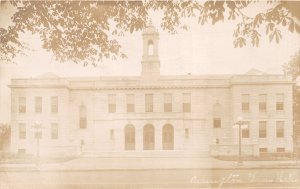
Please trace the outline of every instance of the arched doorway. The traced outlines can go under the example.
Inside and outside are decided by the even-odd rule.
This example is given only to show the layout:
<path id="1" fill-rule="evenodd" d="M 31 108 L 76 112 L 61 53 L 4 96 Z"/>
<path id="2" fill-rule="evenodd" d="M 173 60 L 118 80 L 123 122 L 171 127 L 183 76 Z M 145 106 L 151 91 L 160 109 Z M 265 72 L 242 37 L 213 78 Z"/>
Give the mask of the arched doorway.
<path id="1" fill-rule="evenodd" d="M 125 150 L 135 150 L 135 129 L 133 125 L 129 125 L 125 126 Z"/>
<path id="2" fill-rule="evenodd" d="M 174 129 L 172 125 L 168 124 L 163 126 L 163 141 L 162 139 L 163 145 L 163 150 L 173 150 L 174 148 Z"/>
<path id="3" fill-rule="evenodd" d="M 148 43 L 148 54 L 149 56 L 153 56 L 154 54 L 154 45 L 152 40 L 149 40 Z"/>
<path id="4" fill-rule="evenodd" d="M 143 131 L 143 149 L 146 150 L 154 150 L 155 139 L 154 134 L 154 129 L 153 125 L 149 124 L 148 124 L 144 126 Z"/>

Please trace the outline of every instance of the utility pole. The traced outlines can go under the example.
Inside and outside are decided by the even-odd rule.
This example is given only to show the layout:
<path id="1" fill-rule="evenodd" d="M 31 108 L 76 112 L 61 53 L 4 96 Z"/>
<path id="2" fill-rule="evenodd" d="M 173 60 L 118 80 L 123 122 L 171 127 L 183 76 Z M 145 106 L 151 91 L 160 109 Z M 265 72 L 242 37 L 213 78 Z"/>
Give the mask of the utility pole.
<path id="1" fill-rule="evenodd" d="M 36 121 L 34 126 L 33 126 L 35 138 L 36 138 L 36 165 L 38 169 L 39 167 L 40 151 L 40 140 L 42 137 L 42 128 L 41 123 L 40 121 Z"/>

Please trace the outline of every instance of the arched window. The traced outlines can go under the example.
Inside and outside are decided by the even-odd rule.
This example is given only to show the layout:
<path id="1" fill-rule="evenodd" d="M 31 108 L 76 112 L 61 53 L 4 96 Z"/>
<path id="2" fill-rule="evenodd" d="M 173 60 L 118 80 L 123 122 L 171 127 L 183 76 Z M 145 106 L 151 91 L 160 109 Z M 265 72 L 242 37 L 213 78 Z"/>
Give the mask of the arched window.
<path id="1" fill-rule="evenodd" d="M 154 45 L 152 40 L 149 40 L 148 43 L 148 54 L 149 56 L 153 56 L 154 54 Z"/>
<path id="2" fill-rule="evenodd" d="M 87 114 L 86 107 L 83 105 L 82 104 L 79 108 L 79 118 L 80 116 L 79 121 L 79 127 L 82 128 L 87 128 Z"/>
<path id="3" fill-rule="evenodd" d="M 153 125 L 148 124 L 144 126 L 143 131 L 143 149 L 146 150 L 154 150 L 155 140 L 154 133 L 154 129 Z"/>
<path id="4" fill-rule="evenodd" d="M 163 145 L 163 150 L 173 150 L 174 148 L 174 129 L 172 125 L 168 124 L 163 126 L 163 141 L 162 139 Z"/>
<path id="5" fill-rule="evenodd" d="M 217 102 L 213 107 L 213 128 L 221 128 L 221 119 L 222 115 L 221 117 L 222 112 L 221 105 Z"/>
<path id="6" fill-rule="evenodd" d="M 135 150 L 135 129 L 133 125 L 129 125 L 125 126 L 125 150 Z"/>

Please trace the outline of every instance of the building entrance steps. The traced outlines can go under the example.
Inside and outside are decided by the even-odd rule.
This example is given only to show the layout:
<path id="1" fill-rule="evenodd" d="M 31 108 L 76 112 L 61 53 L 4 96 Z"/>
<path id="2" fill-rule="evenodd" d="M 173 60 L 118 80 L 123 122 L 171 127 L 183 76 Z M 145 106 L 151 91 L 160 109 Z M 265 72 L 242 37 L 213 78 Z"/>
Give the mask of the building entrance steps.
<path id="1" fill-rule="evenodd" d="M 144 151 L 121 151 L 123 152 L 117 151 L 84 151 L 82 152 L 80 157 L 121 157 L 119 158 L 126 157 L 132 157 L 143 158 L 141 157 L 150 158 L 200 158 L 209 158 L 209 152 L 205 151 L 194 151 L 174 150 L 156 150 L 154 151 L 150 150 L 146 150 Z"/>
<path id="2" fill-rule="evenodd" d="M 87 170 L 102 169 L 159 169 L 180 169 L 185 168 L 183 169 L 207 168 L 211 168 L 215 165 L 219 165 L 224 161 L 222 161 L 207 157 L 82 157 L 66 162 L 62 164 L 62 168 L 69 169 L 76 169 L 80 170 L 83 169 Z"/>
<path id="3" fill-rule="evenodd" d="M 299 163 L 297 167 L 294 161 L 246 161 L 240 166 L 238 166 L 236 161 L 224 161 L 220 160 L 210 157 L 84 157 L 78 158 L 60 164 L 60 169 L 67 170 L 99 170 L 140 169 L 205 169 L 244 169 L 267 168 L 267 169 L 288 167 L 291 168 L 299 168 Z"/>

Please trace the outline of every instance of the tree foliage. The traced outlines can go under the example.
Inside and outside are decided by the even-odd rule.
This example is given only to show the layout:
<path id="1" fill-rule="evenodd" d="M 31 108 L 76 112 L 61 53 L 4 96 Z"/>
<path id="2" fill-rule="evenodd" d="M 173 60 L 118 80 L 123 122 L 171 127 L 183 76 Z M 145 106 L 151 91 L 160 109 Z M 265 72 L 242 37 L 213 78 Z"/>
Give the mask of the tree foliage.
<path id="1" fill-rule="evenodd" d="M 90 63 L 95 65 L 104 58 L 126 57 L 121 48 L 116 36 L 122 35 L 126 32 L 132 32 L 142 30 L 150 20 L 149 15 L 149 11 L 160 11 L 163 15 L 161 19 L 161 28 L 171 33 L 176 33 L 178 29 L 188 29 L 189 25 L 185 22 L 186 18 L 196 18 L 201 25 L 211 23 L 212 25 L 227 20 L 238 20 L 238 23 L 233 32 L 234 37 L 233 42 L 234 47 L 242 47 L 250 42 L 254 46 L 259 46 L 259 42 L 262 35 L 268 36 L 269 40 L 279 42 L 282 37 L 282 29 L 284 28 L 291 32 L 296 32 L 300 33 L 299 18 L 300 11 L 298 2 L 272 2 L 274 7 L 264 12 L 259 12 L 253 17 L 247 16 L 244 10 L 250 5 L 257 2 L 249 0 L 243 1 L 195 1 L 191 0 L 177 1 L 19 1 L 13 0 L 9 2 L 18 9 L 12 17 L 13 24 L 6 29 L 0 27 L 0 60 L 10 61 L 19 53 L 23 52 L 24 48 L 28 48 L 19 37 L 20 33 L 28 31 L 41 37 L 43 48 L 53 53 L 57 60 L 64 62 L 65 61 L 83 62 L 85 66 Z M 266 33 L 260 33 L 261 27 L 264 27 Z"/>
<path id="2" fill-rule="evenodd" d="M 287 74 L 292 76 L 294 81 L 295 79 L 296 81 L 297 77 L 300 77 L 300 50 L 293 56 L 292 56 L 290 61 L 283 65 L 284 72 Z"/>
<path id="3" fill-rule="evenodd" d="M 10 125 L 7 123 L 0 123 L 0 140 L 10 129 Z"/>
<path id="4" fill-rule="evenodd" d="M 0 150 L 3 150 L 3 148 L 7 142 L 11 141 L 10 140 L 10 125 L 7 123 L 0 123 Z"/>
<path id="5" fill-rule="evenodd" d="M 293 90 L 293 106 L 294 126 L 294 132 L 293 137 L 296 143 L 296 146 L 300 147 L 300 87 L 297 82 L 298 79 L 300 82 L 300 49 L 291 59 L 289 62 L 283 65 L 283 69 L 286 74 L 291 75 L 295 83 Z"/>

